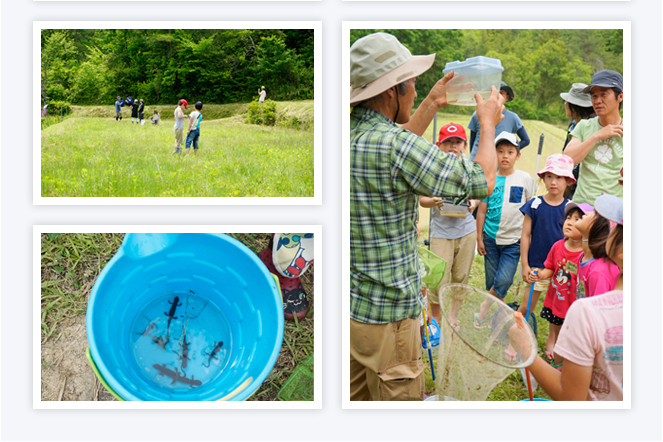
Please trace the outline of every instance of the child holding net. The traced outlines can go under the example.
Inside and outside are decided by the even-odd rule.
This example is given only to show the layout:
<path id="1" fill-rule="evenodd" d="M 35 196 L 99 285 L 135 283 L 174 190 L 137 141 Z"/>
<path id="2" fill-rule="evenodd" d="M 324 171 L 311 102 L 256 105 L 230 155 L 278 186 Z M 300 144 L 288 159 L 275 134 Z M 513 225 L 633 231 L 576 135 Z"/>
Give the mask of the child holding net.
<path id="1" fill-rule="evenodd" d="M 570 186 L 576 182 L 573 172 L 573 160 L 565 154 L 553 154 L 548 157 L 544 168 L 537 174 L 543 182 L 546 188 L 546 194 L 532 199 L 525 203 L 519 210 L 524 214 L 524 219 L 520 245 L 522 277 L 526 283 L 534 284 L 530 308 L 530 312 L 534 311 L 541 293 L 548 290 L 550 279 L 544 279 L 534 282 L 530 277 L 534 271 L 538 272 L 544 269 L 544 263 L 553 245 L 565 236 L 562 229 L 565 216 L 565 207 L 568 202 L 565 196 Z M 524 301 L 517 309 L 525 318 L 528 305 Z"/>
<path id="2" fill-rule="evenodd" d="M 611 228 L 606 244 L 607 256 L 618 266 L 620 273 L 615 283 L 615 289 L 607 293 L 579 300 L 572 305 L 568 311 L 554 351 L 565 359 L 564 371 L 560 372 L 551 367 L 538 355 L 529 369 L 539 384 L 553 400 L 596 400 L 600 401 L 623 400 L 623 200 L 612 195 L 603 195 L 596 200 L 595 208 L 598 213 L 610 221 Z M 510 342 L 522 359 L 526 359 L 533 350 L 529 336 L 523 324 L 517 321 L 509 330 Z"/>

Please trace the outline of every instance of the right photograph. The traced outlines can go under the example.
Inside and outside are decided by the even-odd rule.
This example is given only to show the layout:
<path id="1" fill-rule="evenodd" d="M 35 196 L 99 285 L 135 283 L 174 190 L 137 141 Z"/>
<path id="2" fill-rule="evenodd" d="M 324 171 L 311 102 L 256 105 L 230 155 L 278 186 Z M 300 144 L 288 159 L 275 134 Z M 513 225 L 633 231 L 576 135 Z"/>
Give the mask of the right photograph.
<path id="1" fill-rule="evenodd" d="M 624 233 L 624 204 L 629 214 L 630 143 L 629 126 L 630 23 L 529 23 L 538 29 L 491 29 L 490 23 L 479 29 L 412 29 L 413 23 L 344 23 L 344 42 L 344 103 L 351 113 L 344 120 L 344 136 L 350 145 L 344 151 L 345 288 L 344 305 L 344 407 L 365 408 L 353 401 L 611 401 L 600 408 L 630 408 L 630 351 L 629 287 L 629 229 Z"/>

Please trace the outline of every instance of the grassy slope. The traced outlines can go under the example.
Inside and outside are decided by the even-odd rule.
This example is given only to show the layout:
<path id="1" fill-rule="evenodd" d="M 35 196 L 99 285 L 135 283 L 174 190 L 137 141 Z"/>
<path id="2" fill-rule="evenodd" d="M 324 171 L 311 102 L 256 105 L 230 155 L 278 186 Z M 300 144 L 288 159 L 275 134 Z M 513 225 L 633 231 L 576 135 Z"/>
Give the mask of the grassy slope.
<path id="1" fill-rule="evenodd" d="M 239 116 L 218 120 L 206 120 L 202 123 L 200 155 L 196 158 L 185 158 L 171 155 L 174 140 L 172 122 L 166 121 L 157 127 L 147 123 L 143 126 L 135 125 L 126 119 L 118 123 L 112 118 L 74 117 L 42 130 L 42 196 L 291 196 L 313 196 L 313 131 L 306 131 L 244 124 Z"/>

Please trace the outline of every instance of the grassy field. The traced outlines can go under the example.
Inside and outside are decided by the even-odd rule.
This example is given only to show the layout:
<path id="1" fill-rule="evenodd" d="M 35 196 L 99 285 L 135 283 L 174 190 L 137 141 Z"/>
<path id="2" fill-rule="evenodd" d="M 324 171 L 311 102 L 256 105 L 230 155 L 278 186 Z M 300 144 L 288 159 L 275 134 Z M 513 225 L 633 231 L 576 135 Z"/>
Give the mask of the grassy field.
<path id="1" fill-rule="evenodd" d="M 41 133 L 41 195 L 47 197 L 313 197 L 314 155 L 312 122 L 313 101 L 301 103 L 282 103 L 281 118 L 294 118 L 311 128 L 304 130 L 280 126 L 270 127 L 245 124 L 240 107 L 234 109 L 211 105 L 209 111 L 203 108 L 205 119 L 201 125 L 200 147 L 198 156 L 172 155 L 174 141 L 172 115 L 159 126 L 133 124 L 126 117 L 119 123 L 105 113 L 109 109 L 97 107 L 74 108 L 74 115 L 57 124 L 45 128 Z M 207 117 L 232 112 L 236 113 L 229 118 L 213 119 Z"/>
<path id="2" fill-rule="evenodd" d="M 58 342 L 60 336 L 71 334 L 71 325 L 77 317 L 85 314 L 90 291 L 98 275 L 120 246 L 124 235 L 96 233 L 62 234 L 53 233 L 41 235 L 41 341 L 43 345 L 48 340 Z M 303 363 L 314 351 L 314 265 L 300 279 L 311 300 L 311 309 L 306 317 L 300 321 L 286 321 L 282 348 L 273 370 L 250 400 L 276 400 L 280 389 L 299 364 Z M 269 243 L 270 234 L 249 233 L 245 234 L 229 234 L 246 245 L 257 254 Z M 78 372 L 90 372 L 84 359 Z M 81 350 L 68 346 L 69 351 Z M 60 361 L 65 366 L 71 361 Z"/>

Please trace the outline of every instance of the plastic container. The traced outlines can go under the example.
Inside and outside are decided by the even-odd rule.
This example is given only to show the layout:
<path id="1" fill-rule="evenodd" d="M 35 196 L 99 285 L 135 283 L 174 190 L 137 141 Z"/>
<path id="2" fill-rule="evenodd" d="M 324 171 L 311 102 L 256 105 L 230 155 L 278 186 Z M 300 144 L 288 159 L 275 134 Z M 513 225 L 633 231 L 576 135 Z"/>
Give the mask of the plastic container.
<path id="1" fill-rule="evenodd" d="M 465 218 L 468 214 L 469 203 L 458 205 L 453 205 L 452 200 L 445 198 L 443 206 L 439 213 L 443 216 L 459 218 Z"/>
<path id="2" fill-rule="evenodd" d="M 446 75 L 449 71 L 454 71 L 454 77 L 451 81 L 447 83 L 447 101 L 449 104 L 465 106 L 476 106 L 476 101 L 473 96 L 478 92 L 483 97 L 484 101 L 490 97 L 491 91 L 491 86 L 495 86 L 498 91 L 500 88 L 502 73 L 504 69 L 500 60 L 482 56 L 468 58 L 465 62 L 455 61 L 446 63 L 443 73 Z"/>
<path id="3" fill-rule="evenodd" d="M 159 234 L 129 233 L 125 237 L 121 247 L 99 275 L 90 295 L 86 321 L 91 363 L 98 371 L 97 375 L 112 393 L 125 400 L 245 400 L 260 386 L 270 372 L 279 354 L 283 338 L 284 320 L 280 291 L 274 278 L 257 256 L 241 243 L 224 234 Z"/>

